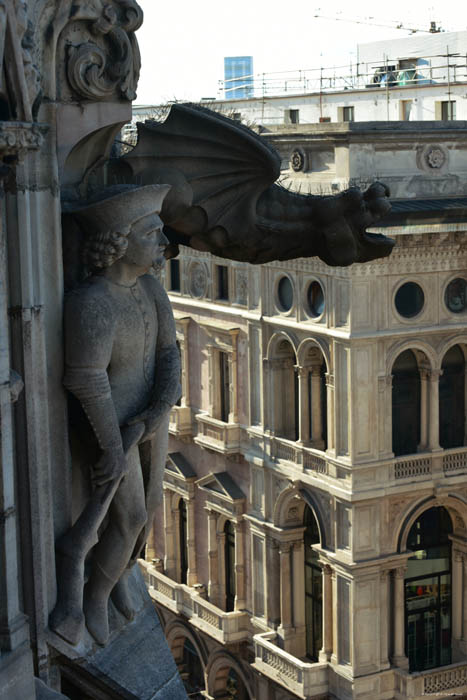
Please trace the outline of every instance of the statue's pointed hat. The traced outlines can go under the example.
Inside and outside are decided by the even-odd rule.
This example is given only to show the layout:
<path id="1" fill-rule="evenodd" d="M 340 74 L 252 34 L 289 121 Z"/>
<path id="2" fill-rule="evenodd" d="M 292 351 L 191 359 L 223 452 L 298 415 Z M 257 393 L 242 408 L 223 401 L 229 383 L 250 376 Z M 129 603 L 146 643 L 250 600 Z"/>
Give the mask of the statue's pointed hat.
<path id="1" fill-rule="evenodd" d="M 105 187 L 86 200 L 62 203 L 63 212 L 76 215 L 81 222 L 96 231 L 117 231 L 122 228 L 130 225 L 140 219 L 151 214 L 159 214 L 161 210 L 164 199 L 172 186 L 164 184 L 142 186 L 134 185 L 120 185 Z"/>

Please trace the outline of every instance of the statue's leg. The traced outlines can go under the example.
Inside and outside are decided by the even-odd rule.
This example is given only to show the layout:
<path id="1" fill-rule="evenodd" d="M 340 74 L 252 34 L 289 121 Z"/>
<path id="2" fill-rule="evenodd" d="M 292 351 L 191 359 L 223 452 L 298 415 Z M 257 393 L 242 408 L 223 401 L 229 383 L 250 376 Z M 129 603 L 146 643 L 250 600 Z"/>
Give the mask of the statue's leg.
<path id="1" fill-rule="evenodd" d="M 131 570 L 140 556 L 152 527 L 156 509 L 162 498 L 162 483 L 167 456 L 168 436 L 168 428 L 169 416 L 158 427 L 153 439 L 140 445 L 139 449 L 145 492 L 147 520 L 138 537 L 127 569 L 123 574 L 112 592 L 112 600 L 117 608 L 130 621 L 134 615 L 132 600 L 129 588 L 129 583 Z"/>
<path id="2" fill-rule="evenodd" d="M 127 458 L 129 469 L 118 489 L 109 508 L 109 523 L 93 551 L 91 576 L 85 587 L 83 605 L 87 628 L 96 640 L 103 645 L 107 642 L 109 633 L 108 616 L 108 600 L 112 590 L 126 568 L 139 534 L 145 525 L 146 519 L 145 495 L 138 449 L 135 445 L 128 453 Z"/>

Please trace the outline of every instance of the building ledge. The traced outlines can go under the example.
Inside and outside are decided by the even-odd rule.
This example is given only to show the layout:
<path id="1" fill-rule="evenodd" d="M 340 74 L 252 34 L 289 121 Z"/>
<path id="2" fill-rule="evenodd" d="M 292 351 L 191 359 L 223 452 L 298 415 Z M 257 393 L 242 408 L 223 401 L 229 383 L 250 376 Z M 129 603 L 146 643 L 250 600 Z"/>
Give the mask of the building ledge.
<path id="1" fill-rule="evenodd" d="M 227 423 L 214 418 L 205 413 L 201 413 L 195 416 L 198 426 L 198 433 L 194 440 L 195 443 L 204 448 L 218 452 L 224 455 L 228 455 L 241 454 L 241 441 L 242 427 L 237 423 Z"/>
<path id="2" fill-rule="evenodd" d="M 278 637 L 274 631 L 255 635 L 253 638 L 255 650 L 255 660 L 253 667 L 263 675 L 286 688 L 300 698 L 321 698 L 327 697 L 328 689 L 328 662 L 319 663 L 304 662 L 278 647 L 273 641 Z"/>
<path id="3" fill-rule="evenodd" d="M 148 562 L 140 559 L 140 564 L 151 598 L 155 601 L 177 614 L 182 614 L 188 618 L 190 624 L 222 644 L 226 645 L 247 640 L 250 635 L 249 613 L 245 611 L 236 611 L 226 612 L 204 599 L 195 588 L 174 581 L 157 570 Z"/>

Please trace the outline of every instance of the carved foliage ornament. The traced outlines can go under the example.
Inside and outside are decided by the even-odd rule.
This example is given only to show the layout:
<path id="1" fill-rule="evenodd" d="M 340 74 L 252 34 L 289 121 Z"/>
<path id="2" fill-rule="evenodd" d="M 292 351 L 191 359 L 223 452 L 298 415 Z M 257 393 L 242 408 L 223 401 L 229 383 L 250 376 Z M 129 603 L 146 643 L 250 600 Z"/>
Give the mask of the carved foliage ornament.
<path id="1" fill-rule="evenodd" d="M 107 99 L 115 93 L 130 101 L 135 98 L 141 63 L 139 49 L 134 32 L 142 25 L 143 12 L 135 0 L 114 0 L 114 3 L 102 3 L 101 13 L 91 24 L 90 31 L 97 41 L 88 41 L 78 45 L 70 44 L 68 50 L 67 77 L 75 93 L 86 99 L 95 100 Z"/>

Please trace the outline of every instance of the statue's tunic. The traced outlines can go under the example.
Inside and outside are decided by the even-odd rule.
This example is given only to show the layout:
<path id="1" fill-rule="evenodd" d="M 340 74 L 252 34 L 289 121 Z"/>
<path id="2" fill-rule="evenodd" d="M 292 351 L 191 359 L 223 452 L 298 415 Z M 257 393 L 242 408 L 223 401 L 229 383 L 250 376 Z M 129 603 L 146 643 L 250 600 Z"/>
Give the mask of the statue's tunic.
<path id="1" fill-rule="evenodd" d="M 96 275 L 67 297 L 65 314 L 66 334 L 66 365 L 65 386 L 78 397 L 91 422 L 101 447 L 105 449 L 120 444 L 120 432 L 117 426 L 122 426 L 130 419 L 156 402 L 162 400 L 172 405 L 178 398 L 180 392 L 179 377 L 179 357 L 175 339 L 175 328 L 170 304 L 165 291 L 158 281 L 149 275 L 141 276 L 131 288 L 111 282 L 104 276 Z"/>

